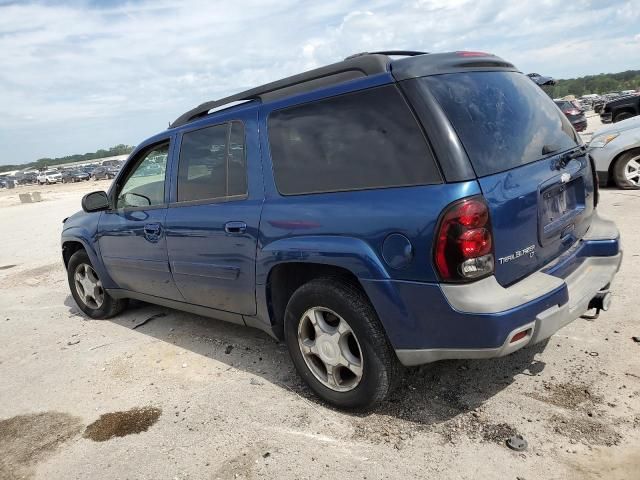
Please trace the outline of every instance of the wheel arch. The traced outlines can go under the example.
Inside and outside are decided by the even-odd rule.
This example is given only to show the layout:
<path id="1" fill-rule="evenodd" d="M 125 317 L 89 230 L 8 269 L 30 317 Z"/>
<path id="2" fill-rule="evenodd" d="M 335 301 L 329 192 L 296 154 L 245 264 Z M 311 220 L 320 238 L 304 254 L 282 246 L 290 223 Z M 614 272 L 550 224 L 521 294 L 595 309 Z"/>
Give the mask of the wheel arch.
<path id="1" fill-rule="evenodd" d="M 258 303 L 258 310 L 264 312 L 263 319 L 269 323 L 276 337 L 281 338 L 284 315 L 284 310 L 291 295 L 300 285 L 320 276 L 338 276 L 349 281 L 365 292 L 360 279 L 388 279 L 389 275 L 381 260 L 368 243 L 358 237 L 328 236 L 303 236 L 283 238 L 270 243 L 260 250 L 257 255 L 256 278 Z"/>
<path id="2" fill-rule="evenodd" d="M 92 264 L 102 281 L 105 288 L 117 288 L 117 285 L 113 281 L 106 270 L 99 254 L 96 249 L 92 244 L 83 234 L 82 228 L 72 228 L 64 232 L 61 241 L 63 262 L 66 270 L 69 260 L 73 254 L 82 249 L 85 250 Z"/>
<path id="3" fill-rule="evenodd" d="M 608 185 L 615 185 L 614 180 L 614 170 L 617 164 L 620 160 L 622 156 L 628 153 L 636 151 L 640 154 L 640 144 L 631 148 L 629 148 L 618 153 L 615 156 L 612 160 L 609 165 L 608 172 Z"/>

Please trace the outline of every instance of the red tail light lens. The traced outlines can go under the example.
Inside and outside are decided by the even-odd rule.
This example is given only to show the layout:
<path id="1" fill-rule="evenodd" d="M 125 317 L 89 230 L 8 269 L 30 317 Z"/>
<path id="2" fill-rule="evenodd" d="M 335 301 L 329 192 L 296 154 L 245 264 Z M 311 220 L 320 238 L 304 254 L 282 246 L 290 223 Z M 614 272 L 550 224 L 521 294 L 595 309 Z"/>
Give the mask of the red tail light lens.
<path id="1" fill-rule="evenodd" d="M 492 240 L 490 232 L 485 228 L 477 228 L 475 229 L 467 230 L 460 235 L 459 241 L 462 254 L 464 258 L 475 258 L 491 252 Z"/>
<path id="2" fill-rule="evenodd" d="M 577 109 L 570 109 L 563 112 L 567 115 L 579 115 L 580 113 L 581 112 Z"/>
<path id="3" fill-rule="evenodd" d="M 493 56 L 493 54 L 477 51 L 459 51 L 455 53 L 461 57 L 476 57 L 489 56 Z"/>
<path id="4" fill-rule="evenodd" d="M 439 275 L 443 281 L 458 282 L 469 281 L 489 275 L 494 272 L 493 241 L 488 208 L 482 197 L 471 197 L 454 203 L 447 208 L 442 216 L 437 231 L 434 252 L 434 261 Z"/>

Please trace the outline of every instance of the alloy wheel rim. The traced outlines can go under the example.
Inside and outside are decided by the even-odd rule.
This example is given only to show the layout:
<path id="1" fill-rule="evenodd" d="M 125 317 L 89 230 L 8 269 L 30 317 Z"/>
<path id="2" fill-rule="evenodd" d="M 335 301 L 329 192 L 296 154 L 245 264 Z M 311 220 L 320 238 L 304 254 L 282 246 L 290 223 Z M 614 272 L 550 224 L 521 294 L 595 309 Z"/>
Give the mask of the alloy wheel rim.
<path id="1" fill-rule="evenodd" d="M 631 159 L 626 163 L 624 171 L 625 177 L 627 180 L 636 186 L 640 186 L 640 155 Z"/>
<path id="2" fill-rule="evenodd" d="M 360 384 L 363 372 L 363 359 L 362 350 L 355 334 L 351 327 L 341 316 L 329 309 L 322 307 L 312 307 L 303 314 L 298 325 L 298 344 L 306 365 L 318 381 L 331 390 L 339 392 L 344 392 L 352 390 Z"/>
<path id="3" fill-rule="evenodd" d="M 88 307 L 93 309 L 97 309 L 101 307 L 104 301 L 104 290 L 101 282 L 94 269 L 90 265 L 83 263 L 76 267 L 74 274 L 74 281 L 76 292 L 83 303 Z"/>

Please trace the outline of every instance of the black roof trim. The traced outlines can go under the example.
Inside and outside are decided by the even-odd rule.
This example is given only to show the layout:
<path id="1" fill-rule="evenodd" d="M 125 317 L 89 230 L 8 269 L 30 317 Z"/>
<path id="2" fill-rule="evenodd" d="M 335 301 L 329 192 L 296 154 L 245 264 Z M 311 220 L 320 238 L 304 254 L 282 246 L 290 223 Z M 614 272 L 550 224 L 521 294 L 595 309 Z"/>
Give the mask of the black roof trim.
<path id="1" fill-rule="evenodd" d="M 389 71 L 390 60 L 387 55 L 377 54 L 364 54 L 348 58 L 343 61 L 298 74 L 273 82 L 233 95 L 218 100 L 206 102 L 183 114 L 172 123 L 169 128 L 178 127 L 205 116 L 211 110 L 233 102 L 248 100 L 260 100 L 266 98 L 274 99 L 274 94 L 267 98 L 267 94 L 273 94 L 277 91 L 294 87 L 286 94 L 300 93 L 313 90 L 319 87 L 343 82 L 348 79 L 360 76 L 367 76 Z"/>
<path id="2" fill-rule="evenodd" d="M 395 79 L 399 81 L 431 75 L 469 71 L 519 71 L 514 65 L 497 56 L 489 54 L 483 54 L 480 52 L 449 52 L 447 53 L 440 53 L 396 60 L 392 63 L 392 73 Z"/>
<path id="3" fill-rule="evenodd" d="M 407 56 L 409 57 L 428 54 L 428 52 L 415 51 L 405 50 L 390 50 L 388 51 L 364 52 L 356 54 L 346 57 L 345 61 L 346 60 L 366 55 L 371 55 L 376 54 L 390 56 Z"/>

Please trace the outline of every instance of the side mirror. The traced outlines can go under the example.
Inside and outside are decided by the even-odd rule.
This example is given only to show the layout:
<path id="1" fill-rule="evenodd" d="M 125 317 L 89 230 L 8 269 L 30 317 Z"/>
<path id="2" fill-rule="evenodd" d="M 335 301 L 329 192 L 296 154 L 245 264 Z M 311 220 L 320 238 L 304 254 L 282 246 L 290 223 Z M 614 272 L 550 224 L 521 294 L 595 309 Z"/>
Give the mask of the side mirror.
<path id="1" fill-rule="evenodd" d="M 102 191 L 97 191 L 86 194 L 83 198 L 81 203 L 82 209 L 86 212 L 94 212 L 99 211 L 106 210 L 110 208 L 110 204 L 109 199 L 106 192 Z"/>

